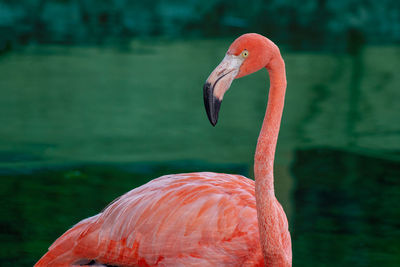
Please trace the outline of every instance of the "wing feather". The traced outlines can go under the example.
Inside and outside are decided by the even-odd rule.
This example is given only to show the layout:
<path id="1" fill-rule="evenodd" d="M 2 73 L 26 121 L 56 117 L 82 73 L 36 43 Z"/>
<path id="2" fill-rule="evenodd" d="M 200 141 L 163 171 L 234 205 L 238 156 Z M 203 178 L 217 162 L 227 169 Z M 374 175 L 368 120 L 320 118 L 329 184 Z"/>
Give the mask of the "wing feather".
<path id="1" fill-rule="evenodd" d="M 61 237 L 50 247 L 49 251 L 43 258 L 53 250 L 63 244 L 69 244 L 71 263 L 84 259 L 91 259 L 97 262 L 121 266 L 257 266 L 263 262 L 259 240 L 254 192 L 254 181 L 241 176 L 213 173 L 189 173 L 163 176 L 125 194 L 109 205 L 102 213 L 81 222 Z"/>

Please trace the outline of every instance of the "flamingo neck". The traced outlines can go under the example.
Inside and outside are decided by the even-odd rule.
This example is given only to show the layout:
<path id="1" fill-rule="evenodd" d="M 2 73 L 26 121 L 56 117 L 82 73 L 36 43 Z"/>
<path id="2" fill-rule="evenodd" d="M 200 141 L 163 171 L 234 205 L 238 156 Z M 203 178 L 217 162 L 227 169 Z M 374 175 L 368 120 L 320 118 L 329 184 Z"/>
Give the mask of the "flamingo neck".
<path id="1" fill-rule="evenodd" d="M 256 183 L 262 186 L 262 192 L 268 192 L 274 194 L 274 184 L 273 167 L 276 147 L 281 121 L 284 104 L 286 85 L 286 75 L 284 62 L 280 55 L 274 58 L 268 66 L 268 70 L 270 78 L 270 87 L 267 108 L 260 133 L 258 139 L 255 156 L 254 169 Z"/>
<path id="2" fill-rule="evenodd" d="M 276 204 L 276 200 L 274 192 L 274 182 L 273 169 L 275 152 L 280 126 L 284 103 L 286 87 L 286 78 L 284 61 L 278 52 L 267 66 L 270 78 L 270 87 L 267 108 L 263 122 L 262 128 L 259 135 L 256 149 L 254 166 L 255 182 L 255 191 L 257 210 L 258 223 L 260 232 L 260 241 L 266 266 L 286 266 L 286 257 L 281 248 L 279 224 L 277 222 L 279 216 Z"/>

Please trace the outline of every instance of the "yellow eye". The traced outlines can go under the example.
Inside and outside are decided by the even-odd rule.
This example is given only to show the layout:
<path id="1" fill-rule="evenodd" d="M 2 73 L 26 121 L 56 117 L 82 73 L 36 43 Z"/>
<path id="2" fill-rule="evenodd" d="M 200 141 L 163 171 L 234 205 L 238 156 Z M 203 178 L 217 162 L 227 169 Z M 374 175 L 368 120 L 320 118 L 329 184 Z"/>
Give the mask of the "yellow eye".
<path id="1" fill-rule="evenodd" d="M 247 50 L 243 50 L 245 51 L 242 51 L 241 56 L 245 58 L 249 55 L 249 52 Z"/>

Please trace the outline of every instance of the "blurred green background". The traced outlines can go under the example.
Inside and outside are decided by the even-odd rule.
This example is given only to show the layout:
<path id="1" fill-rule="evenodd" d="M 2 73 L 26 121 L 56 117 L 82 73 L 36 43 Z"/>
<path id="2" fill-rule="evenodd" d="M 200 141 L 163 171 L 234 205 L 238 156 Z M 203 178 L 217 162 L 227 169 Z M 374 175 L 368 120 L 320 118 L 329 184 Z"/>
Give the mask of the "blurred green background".
<path id="1" fill-rule="evenodd" d="M 0 229 L 0 266 L 30 266 L 42 256 L 53 241 L 79 220 L 97 213 L 108 203 L 125 192 L 163 174 L 193 171 L 213 171 L 243 174 L 252 178 L 253 155 L 267 100 L 268 76 L 265 70 L 235 81 L 224 99 L 217 128 L 212 128 L 203 108 L 202 85 L 209 74 L 220 61 L 232 41 L 243 32 L 258 32 L 268 37 L 280 46 L 287 68 L 288 89 L 276 159 L 275 182 L 277 197 L 284 207 L 289 220 L 292 237 L 294 266 L 400 266 L 400 74 L 400 2 L 393 0 L 372 1 L 316 0 L 294 1 L 224 1 L 42 0 L 0 0 L 0 178 L 1 206 Z"/>

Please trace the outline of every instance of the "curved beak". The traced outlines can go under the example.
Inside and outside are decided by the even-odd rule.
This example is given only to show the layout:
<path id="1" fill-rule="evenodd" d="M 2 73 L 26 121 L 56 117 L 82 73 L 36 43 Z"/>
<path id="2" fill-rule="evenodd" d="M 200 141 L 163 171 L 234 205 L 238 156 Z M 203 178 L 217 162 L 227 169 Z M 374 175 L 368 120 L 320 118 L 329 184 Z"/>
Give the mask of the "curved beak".
<path id="1" fill-rule="evenodd" d="M 218 116 L 222 100 L 225 93 L 229 88 L 232 82 L 235 78 L 239 71 L 240 67 L 244 60 L 242 57 L 228 54 L 227 53 L 225 57 L 221 62 L 210 75 L 206 81 L 203 87 L 204 105 L 210 122 L 214 127 L 218 120 Z"/>

